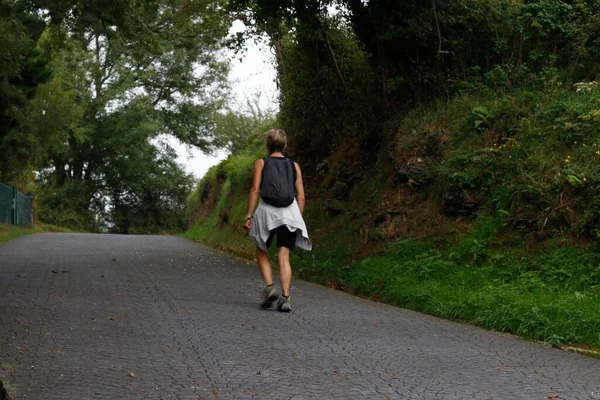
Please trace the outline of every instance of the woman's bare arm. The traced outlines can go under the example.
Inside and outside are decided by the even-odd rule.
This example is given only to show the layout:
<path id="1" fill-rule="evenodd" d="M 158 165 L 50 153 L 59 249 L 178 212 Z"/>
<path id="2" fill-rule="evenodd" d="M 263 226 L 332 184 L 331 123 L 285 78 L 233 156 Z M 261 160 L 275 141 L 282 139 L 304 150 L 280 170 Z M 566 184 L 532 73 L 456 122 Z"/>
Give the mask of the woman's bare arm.
<path id="1" fill-rule="evenodd" d="M 247 217 L 251 217 L 257 202 L 260 191 L 260 189 L 262 178 L 262 173 L 264 166 L 264 159 L 260 159 L 255 162 L 254 166 L 253 175 L 253 180 L 252 187 L 250 191 L 249 198 L 248 208 L 244 225 L 245 228 L 250 229 L 252 220 Z"/>
<path id="2" fill-rule="evenodd" d="M 297 174 L 296 185 L 296 196 L 299 207 L 301 214 L 305 213 L 304 212 L 305 204 L 305 196 L 303 183 L 301 170 L 299 166 L 296 162 L 294 162 Z"/>

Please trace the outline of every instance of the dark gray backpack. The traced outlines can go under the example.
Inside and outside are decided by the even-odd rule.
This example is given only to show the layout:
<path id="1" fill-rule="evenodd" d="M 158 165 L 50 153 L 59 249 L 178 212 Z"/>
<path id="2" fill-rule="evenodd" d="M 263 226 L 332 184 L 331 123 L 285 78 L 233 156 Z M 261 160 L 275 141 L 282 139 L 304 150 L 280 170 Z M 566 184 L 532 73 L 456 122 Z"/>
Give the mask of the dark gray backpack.
<path id="1" fill-rule="evenodd" d="M 264 165 L 262 173 L 261 192 L 261 198 L 267 203 L 276 207 L 286 207 L 293 203 L 295 194 L 296 169 L 293 161 L 287 158 L 279 157 L 264 157 Z"/>

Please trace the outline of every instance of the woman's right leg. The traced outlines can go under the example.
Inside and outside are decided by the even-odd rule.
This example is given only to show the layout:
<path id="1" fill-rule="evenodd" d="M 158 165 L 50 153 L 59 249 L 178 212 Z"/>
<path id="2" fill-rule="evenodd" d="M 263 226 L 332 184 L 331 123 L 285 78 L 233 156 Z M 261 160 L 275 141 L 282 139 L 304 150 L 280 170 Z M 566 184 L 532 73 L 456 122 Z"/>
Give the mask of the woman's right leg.
<path id="1" fill-rule="evenodd" d="M 268 252 L 264 251 L 257 247 L 256 251 L 256 255 L 259 269 L 266 286 L 273 285 L 272 271 L 268 256 Z"/>
<path id="2" fill-rule="evenodd" d="M 265 283 L 265 287 L 263 290 L 263 300 L 260 306 L 262 308 L 270 308 L 279 296 L 277 291 L 273 284 L 272 271 L 270 263 L 268 257 L 268 252 L 262 250 L 258 248 L 256 253 L 259 269 Z"/>

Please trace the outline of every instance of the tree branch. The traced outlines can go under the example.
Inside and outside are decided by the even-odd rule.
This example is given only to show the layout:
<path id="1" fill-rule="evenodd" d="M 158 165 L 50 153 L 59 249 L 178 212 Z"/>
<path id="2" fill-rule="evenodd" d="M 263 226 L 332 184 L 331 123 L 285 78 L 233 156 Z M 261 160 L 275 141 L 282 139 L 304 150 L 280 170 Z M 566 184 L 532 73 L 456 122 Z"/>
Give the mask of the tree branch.
<path id="1" fill-rule="evenodd" d="M 442 48 L 442 38 L 439 23 L 437 11 L 436 12 L 435 0 L 432 0 L 432 6 L 434 13 L 436 24 L 439 42 L 438 52 L 438 55 L 443 54 L 449 54 L 449 52 L 447 51 L 443 51 Z"/>

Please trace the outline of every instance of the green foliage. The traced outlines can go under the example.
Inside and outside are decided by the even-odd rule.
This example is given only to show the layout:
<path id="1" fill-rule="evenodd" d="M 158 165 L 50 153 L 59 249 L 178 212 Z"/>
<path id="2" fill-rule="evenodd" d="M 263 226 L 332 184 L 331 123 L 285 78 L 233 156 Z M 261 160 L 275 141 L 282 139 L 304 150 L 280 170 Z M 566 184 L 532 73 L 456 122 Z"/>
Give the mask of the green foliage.
<path id="1" fill-rule="evenodd" d="M 357 44 L 355 36 L 340 21 L 324 19 L 319 32 L 314 32 L 307 28 L 287 32 L 277 45 L 279 49 L 278 68 L 281 90 L 279 118 L 291 137 L 292 151 L 302 158 L 316 159 L 327 156 L 338 147 L 346 145 L 351 140 L 361 143 L 368 143 L 375 150 L 382 135 L 381 128 L 381 118 L 384 113 L 385 106 L 377 96 L 375 75 L 369 65 L 367 56 Z"/>
<path id="2" fill-rule="evenodd" d="M 480 265 L 488 260 L 490 256 L 490 247 L 501 229 L 506 224 L 502 215 L 493 217 L 489 216 L 480 216 L 475 222 L 469 233 L 459 238 L 458 242 L 451 247 L 448 251 L 448 257 L 456 262 L 466 266 L 475 265 Z"/>
<path id="3" fill-rule="evenodd" d="M 50 74 L 47 64 L 48 60 L 41 56 L 36 45 L 44 29 L 44 23 L 38 15 L 23 12 L 21 2 L 1 2 L 0 7 L 0 179 L 6 183 L 25 188 L 30 174 L 34 166 L 33 161 L 40 156 L 44 141 L 47 137 L 23 129 L 23 125 L 26 119 L 29 100 L 34 96 L 36 88 L 39 84 L 47 81 Z"/>
<path id="4" fill-rule="evenodd" d="M 569 194 L 584 195 L 596 179 L 594 174 L 598 156 L 592 142 L 585 144 L 557 140 L 564 135 L 564 113 L 571 109 L 571 118 L 582 124 L 593 121 L 596 85 L 588 85 L 591 89 L 582 93 L 564 89 L 504 91 L 475 98 L 469 95 L 460 96 L 448 103 L 437 103 L 435 108 L 414 110 L 403 123 L 408 131 L 421 136 L 433 127 L 443 149 L 435 184 L 438 188 L 429 194 L 439 203 L 439 190 L 450 187 L 470 194 L 481 193 L 482 206 L 471 225 L 443 245 L 433 240 L 401 239 L 388 245 L 380 238 L 369 243 L 384 243 L 384 251 L 363 258 L 354 226 L 366 226 L 374 208 L 382 198 L 389 199 L 389 192 L 373 197 L 385 177 L 366 180 L 351 197 L 357 207 L 356 220 L 343 225 L 349 235 L 339 235 L 334 218 L 324 214 L 317 203 L 312 213 L 307 211 L 307 221 L 311 232 L 320 232 L 312 253 L 294 252 L 291 263 L 297 276 L 378 300 L 451 319 L 469 321 L 485 328 L 514 333 L 555 346 L 565 343 L 599 346 L 600 315 L 598 311 L 600 283 L 600 258 L 594 246 L 565 245 L 564 236 L 557 232 L 568 230 L 561 206 Z M 187 205 L 200 210 L 194 225 L 184 236 L 248 256 L 253 254 L 252 244 L 239 228 L 247 203 L 247 193 L 253 161 L 261 155 L 230 157 L 212 170 L 197 186 L 197 198 L 191 197 Z M 543 231 L 556 231 L 556 237 L 535 252 L 527 249 Z M 589 208 L 587 197 L 569 197 L 569 207 L 579 207 L 577 201 Z M 594 139 L 593 132 L 583 125 L 580 138 Z M 530 216 L 537 222 L 531 226 L 514 225 Z M 452 135 L 462 135 L 468 128 L 470 140 L 456 141 Z M 372 198 L 376 199 L 371 208 L 365 206 Z"/>
<path id="5" fill-rule="evenodd" d="M 251 185 L 252 169 L 255 162 L 262 154 L 230 156 L 218 165 L 211 168 L 197 185 L 195 190 L 187 199 L 187 213 L 190 227 L 181 235 L 191 240 L 199 241 L 219 248 L 223 248 L 242 256 L 249 257 L 254 253 L 251 241 L 243 234 L 242 225 L 248 204 L 248 193 Z"/>
<path id="6" fill-rule="evenodd" d="M 91 1 L 84 5 L 73 1 L 38 0 L 3 3 L 0 7 L 1 58 L 0 73 L 0 113 L 2 120 L 0 135 L 0 179 L 38 193 L 41 219 L 91 231 L 156 232 L 182 229 L 184 222 L 184 204 L 191 187 L 191 180 L 175 162 L 176 154 L 164 140 L 167 135 L 187 144 L 209 152 L 221 145 L 214 134 L 214 116 L 225 100 L 227 66 L 219 55 L 230 23 L 224 17 L 223 3 L 200 1 L 183 4 L 179 1 L 161 0 L 140 3 L 127 0 L 117 2 Z M 37 171 L 37 191 L 33 186 L 33 171 Z"/>
<path id="7" fill-rule="evenodd" d="M 217 146 L 227 149 L 229 153 L 235 156 L 251 151 L 262 151 L 264 148 L 264 141 L 265 133 L 277 125 L 275 116 L 271 110 L 262 110 L 260 105 L 261 97 L 261 93 L 256 93 L 250 97 L 247 97 L 245 103 L 238 107 L 242 110 L 234 111 L 229 108 L 226 112 L 216 114 L 214 130 L 215 142 Z"/>
<path id="8" fill-rule="evenodd" d="M 235 0 L 229 4 L 238 15 L 243 15 L 246 21 L 255 20 L 255 30 L 267 33 L 277 48 L 281 70 L 294 68 L 299 62 L 314 71 L 310 83 L 320 79 L 321 68 L 335 72 L 335 62 L 327 63 L 327 41 L 323 34 L 334 36 L 326 11 L 329 5 L 339 4 L 347 21 L 345 26 L 350 26 L 375 75 L 371 80 L 378 88 L 376 92 L 362 91 L 372 102 L 382 98 L 386 107 L 403 107 L 414 96 L 420 98 L 449 93 L 466 88 L 479 89 L 483 82 L 494 88 L 505 88 L 517 83 L 538 81 L 537 71 L 545 70 L 543 83 L 550 87 L 557 83 L 556 77 L 559 69 L 564 70 L 574 79 L 592 78 L 597 74 L 600 48 L 597 38 L 600 31 L 600 24 L 596 16 L 600 10 L 597 0 L 537 0 L 533 1 L 471 0 L 424 2 L 415 0 L 389 3 L 383 0 L 364 2 L 346 0 L 309 3 L 292 0 L 282 4 L 265 0 Z M 291 30 L 296 32 L 294 43 L 295 51 L 314 54 L 299 60 L 294 58 L 286 62 L 286 55 L 282 50 L 282 39 Z M 282 94 L 312 98 L 320 91 L 318 86 L 307 94 L 297 93 L 282 86 Z M 344 50 L 332 45 L 333 53 L 342 58 Z M 348 76 L 343 61 L 338 64 L 342 76 Z M 329 110 L 329 118 L 335 118 L 335 110 Z M 325 57 L 317 57 L 320 50 Z M 304 123 L 305 129 L 313 126 Z M 345 30 L 342 24 L 337 30 Z"/>
<path id="9" fill-rule="evenodd" d="M 401 240 L 393 245 L 394 252 L 367 259 L 349 266 L 347 275 L 338 276 L 352 289 L 363 295 L 446 318 L 472 321 L 486 328 L 515 333 L 553 345 L 564 343 L 579 343 L 598 346 L 600 342 L 594 330 L 600 325 L 600 314 L 597 307 L 599 299 L 595 291 L 598 284 L 598 255 L 588 249 L 567 247 L 558 248 L 539 257 L 520 258 L 510 254 L 493 258 L 474 269 L 448 260 L 447 255 L 431 248 L 430 244 L 411 240 Z"/>
<path id="10" fill-rule="evenodd" d="M 555 346 L 567 342 L 599 346 L 600 315 L 598 311 L 599 257 L 595 246 L 581 245 L 586 240 L 600 238 L 600 181 L 598 132 L 600 92 L 593 80 L 600 71 L 599 22 L 600 3 L 594 0 L 538 0 L 534 1 L 468 0 L 425 2 L 341 1 L 344 12 L 333 17 L 325 13 L 330 2 L 312 3 L 233 0 L 230 6 L 268 36 L 277 58 L 282 125 L 291 134 L 294 154 L 310 162 L 309 176 L 317 183 L 314 213 L 307 212 L 308 227 L 319 235 L 313 253 L 294 253 L 292 263 L 299 277 L 447 318 L 471 321 L 483 327 L 520 334 Z M 187 202 L 196 223 L 187 235 L 221 247 L 247 243 L 246 254 L 252 254 L 252 247 L 238 228 L 244 211 L 252 163 L 258 156 L 244 157 L 243 151 L 210 172 Z M 337 180 L 353 187 L 346 197 L 349 211 L 336 216 L 323 214 L 322 205 Z M 401 225 L 414 227 L 416 240 L 401 237 L 411 229 L 389 229 L 389 235 L 383 235 L 384 227 Z M 428 177 L 421 183 L 405 176 L 412 167 Z M 340 235 L 336 223 L 343 225 L 348 235 Z M 393 170 L 406 179 L 394 181 Z M 232 128 L 242 119 L 229 118 Z M 391 245 L 386 237 L 401 238 Z"/>
<path id="11" fill-rule="evenodd" d="M 11 225 L 0 224 L 0 244 L 11 240 L 24 235 L 36 234 L 46 232 L 55 232 L 70 233 L 74 231 L 63 227 L 46 224 L 42 223 L 38 223 L 36 229 L 26 228 L 19 228 L 15 226 Z"/>
<path id="12" fill-rule="evenodd" d="M 37 233 L 35 229 L 30 229 L 18 228 L 14 226 L 10 225 L 0 224 L 0 244 L 11 240 L 23 235 L 25 235 Z M 0 389 L 1 392 L 1 386 Z"/>

